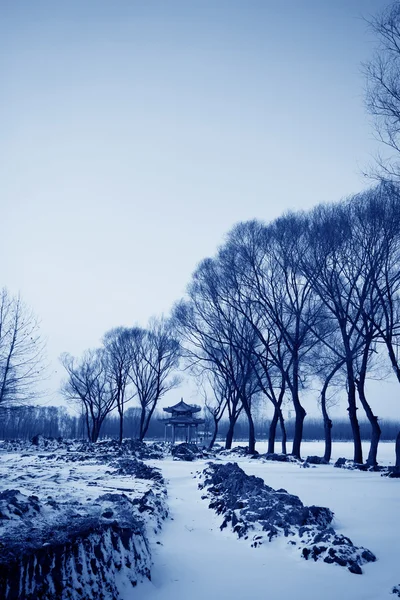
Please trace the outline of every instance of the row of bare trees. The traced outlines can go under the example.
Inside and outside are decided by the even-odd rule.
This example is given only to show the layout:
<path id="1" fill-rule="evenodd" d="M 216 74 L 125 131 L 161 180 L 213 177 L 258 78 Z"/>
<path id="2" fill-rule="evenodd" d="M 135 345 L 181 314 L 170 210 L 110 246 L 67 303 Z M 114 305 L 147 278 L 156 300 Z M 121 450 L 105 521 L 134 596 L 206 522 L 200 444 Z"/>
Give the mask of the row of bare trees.
<path id="1" fill-rule="evenodd" d="M 273 452 L 277 425 L 284 431 L 282 404 L 284 398 L 290 398 L 295 414 L 295 426 L 292 453 L 299 458 L 305 415 L 301 394 L 316 380 L 320 381 L 321 394 L 319 399 L 325 424 L 326 442 L 325 458 L 329 460 L 331 451 L 331 421 L 328 413 L 327 392 L 329 387 L 339 383 L 346 391 L 347 407 L 354 443 L 354 460 L 360 464 L 363 460 L 358 412 L 361 406 L 371 426 L 371 443 L 367 463 L 375 466 L 380 432 L 378 420 L 367 399 L 366 384 L 369 376 L 388 376 L 386 357 L 400 383 L 398 352 L 400 344 L 400 189 L 394 183 L 383 183 L 377 187 L 339 204 L 318 206 L 309 213 L 288 214 L 267 225 L 257 221 L 238 224 L 229 234 L 227 240 L 214 258 L 204 260 L 197 269 L 188 288 L 188 298 L 176 304 L 173 315 L 174 323 L 183 343 L 185 357 L 193 372 L 211 387 L 215 400 L 210 409 L 217 422 L 227 411 L 232 428 L 242 410 L 249 420 L 249 451 L 254 452 L 255 444 L 252 405 L 256 398 L 271 402 L 274 414 L 269 434 L 269 451 Z M 397 466 L 400 466 L 400 434 L 397 439 Z"/>
<path id="2" fill-rule="evenodd" d="M 147 329 L 138 327 L 128 328 L 122 327 L 106 332 L 101 348 L 86 351 L 82 357 L 77 359 L 68 354 L 62 354 L 61 361 L 67 372 L 67 377 L 62 389 L 63 394 L 68 402 L 78 406 L 85 420 L 89 441 L 96 442 L 105 419 L 112 411 L 117 410 L 119 417 L 119 441 L 122 442 L 123 436 L 124 413 L 127 403 L 135 398 L 139 401 L 140 415 L 139 440 L 143 440 L 148 430 L 150 422 L 159 400 L 165 393 L 178 385 L 179 379 L 174 373 L 178 366 L 180 354 L 180 345 L 173 333 L 170 322 L 164 319 L 152 319 Z"/>

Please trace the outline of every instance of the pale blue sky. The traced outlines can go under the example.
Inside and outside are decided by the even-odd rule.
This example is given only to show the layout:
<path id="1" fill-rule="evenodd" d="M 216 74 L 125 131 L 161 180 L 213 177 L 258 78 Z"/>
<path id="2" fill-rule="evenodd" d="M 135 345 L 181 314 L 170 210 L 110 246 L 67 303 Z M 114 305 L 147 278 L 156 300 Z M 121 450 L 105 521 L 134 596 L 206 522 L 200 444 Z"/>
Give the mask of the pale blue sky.
<path id="1" fill-rule="evenodd" d="M 234 222 L 254 218 L 270 220 L 289 208 L 305 208 L 358 191 L 366 185 L 360 174 L 377 148 L 363 104 L 363 80 L 359 63 L 370 56 L 374 40 L 361 16 L 377 12 L 387 4 L 380 0 L 205 0 L 165 1 L 0 0 L 0 165 L 2 214 L 0 283 L 20 293 L 41 318 L 53 369 L 61 372 L 56 359 L 63 350 L 76 354 L 97 344 L 104 331 L 116 325 L 145 324 L 149 316 L 169 311 L 173 302 L 181 296 L 197 262 L 214 251 Z"/>

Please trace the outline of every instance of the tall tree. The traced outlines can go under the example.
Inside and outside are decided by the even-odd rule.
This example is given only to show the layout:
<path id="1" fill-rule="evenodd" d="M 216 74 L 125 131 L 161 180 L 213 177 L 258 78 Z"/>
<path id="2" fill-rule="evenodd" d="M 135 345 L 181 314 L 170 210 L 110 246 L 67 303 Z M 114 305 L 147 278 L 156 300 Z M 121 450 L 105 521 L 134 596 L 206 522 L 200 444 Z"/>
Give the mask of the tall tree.
<path id="1" fill-rule="evenodd" d="M 129 375 L 131 367 L 131 344 L 132 330 L 126 328 L 120 327 L 111 330 L 104 335 L 103 340 L 103 344 L 105 352 L 105 365 L 114 392 L 119 419 L 119 443 L 122 443 L 123 436 L 124 410 L 126 403 L 130 401 L 135 395 L 135 391 L 129 386 L 130 380 Z"/>
<path id="2" fill-rule="evenodd" d="M 87 351 L 79 361 L 65 352 L 60 359 L 69 376 L 62 386 L 62 392 L 67 401 L 78 405 L 83 411 L 89 440 L 93 443 L 97 441 L 104 421 L 108 414 L 115 408 L 116 402 L 115 391 L 108 375 L 105 355 L 102 349 Z"/>
<path id="3" fill-rule="evenodd" d="M 292 452 L 294 456 L 300 457 L 303 424 L 306 413 L 301 402 L 300 391 L 305 384 L 307 371 L 307 356 L 317 343 L 313 330 L 320 317 L 320 303 L 313 292 L 311 285 L 300 269 L 300 260 L 306 248 L 305 223 L 305 216 L 288 215 L 268 226 L 256 221 L 237 225 L 228 239 L 228 246 L 234 257 L 235 268 L 231 268 L 231 272 L 239 272 L 239 303 L 243 314 L 249 314 L 248 318 L 256 332 L 260 344 L 264 346 L 264 367 L 266 376 L 272 365 L 279 370 L 285 381 L 285 386 L 289 392 L 294 406 L 296 418 Z"/>
<path id="4" fill-rule="evenodd" d="M 365 318 L 374 308 L 372 277 L 372 270 L 369 263 L 371 250 L 370 239 L 366 239 L 366 230 L 363 222 L 366 215 L 360 208 L 367 202 L 373 192 L 367 192 L 338 205 L 325 205 L 317 207 L 311 214 L 309 229 L 309 242 L 308 249 L 303 256 L 302 267 L 312 286 L 323 304 L 326 321 L 331 320 L 330 329 L 337 330 L 337 335 L 320 335 L 317 328 L 314 333 L 327 348 L 331 354 L 336 355 L 338 362 L 343 361 L 346 369 L 348 412 L 353 434 L 354 448 L 354 461 L 361 464 L 363 460 L 361 438 L 357 410 L 357 391 L 374 433 L 374 444 L 369 459 L 372 465 L 376 462 L 377 443 L 379 436 L 377 420 L 368 403 L 364 391 L 366 378 L 376 333 L 376 327 Z M 336 342 L 339 335 L 340 343 Z"/>
<path id="5" fill-rule="evenodd" d="M 385 149 L 389 151 L 389 156 L 378 155 L 377 159 L 378 167 L 373 174 L 385 179 L 398 180 L 400 176 L 400 160 L 399 156 L 400 150 L 400 1 L 395 1 L 375 17 L 368 22 L 377 39 L 377 47 L 370 61 L 363 65 L 366 77 L 366 107 L 374 119 L 375 130 L 379 139 L 384 145 Z"/>
<path id="6" fill-rule="evenodd" d="M 38 396 L 37 384 L 43 380 L 46 366 L 44 362 L 44 341 L 39 334 L 39 323 L 32 311 L 23 303 L 20 297 L 14 297 L 4 288 L 0 293 L 0 408 L 12 405 L 17 405 L 31 401 Z"/>
<path id="7" fill-rule="evenodd" d="M 139 439 L 143 440 L 148 430 L 150 422 L 159 400 L 168 392 L 179 385 L 180 379 L 174 373 L 178 367 L 181 352 L 180 345 L 173 331 L 170 321 L 163 319 L 153 319 L 150 323 L 148 329 L 136 328 L 131 329 L 129 334 L 130 344 L 130 362 L 129 377 L 135 387 L 141 410 Z"/>
<path id="8" fill-rule="evenodd" d="M 383 183 L 374 190 L 362 205 L 365 244 L 368 250 L 367 255 L 367 262 L 372 284 L 371 300 L 367 308 L 363 313 L 363 317 L 370 322 L 377 332 L 380 340 L 384 343 L 393 372 L 400 384 L 400 362 L 399 358 L 400 342 L 400 197 L 400 190 L 397 184 Z M 400 431 L 396 440 L 396 467 L 400 472 Z"/>
<path id="9" fill-rule="evenodd" d="M 227 396 L 227 407 L 230 423 L 225 446 L 230 447 L 233 439 L 233 430 L 242 406 L 249 423 L 249 453 L 255 453 L 255 432 L 251 408 L 253 396 L 260 390 L 255 371 L 254 347 L 257 342 L 253 329 L 228 300 L 225 295 L 225 276 L 220 262 L 216 259 L 206 259 L 200 264 L 193 277 L 188 289 L 189 299 L 178 303 L 174 310 L 174 321 L 185 345 L 185 355 L 190 364 L 198 369 L 216 370 L 223 381 Z"/>

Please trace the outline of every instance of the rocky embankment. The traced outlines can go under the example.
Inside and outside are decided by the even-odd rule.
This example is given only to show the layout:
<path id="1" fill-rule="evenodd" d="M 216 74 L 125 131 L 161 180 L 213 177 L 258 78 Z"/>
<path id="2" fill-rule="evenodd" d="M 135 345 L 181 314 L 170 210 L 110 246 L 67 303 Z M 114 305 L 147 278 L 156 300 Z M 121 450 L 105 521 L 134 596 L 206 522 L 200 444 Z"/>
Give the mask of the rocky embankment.
<path id="1" fill-rule="evenodd" d="M 47 447 L 24 448 L 25 452 L 21 454 L 14 448 L 0 454 L 0 596 L 1 600 L 86 600 L 116 600 L 141 581 L 151 576 L 151 561 L 149 537 L 159 530 L 167 514 L 165 486 L 160 472 L 144 463 L 136 456 L 158 452 L 142 446 L 125 444 L 125 448 L 109 448 L 105 445 L 86 448 L 81 445 L 68 448 L 63 444 L 52 443 Z"/>
<path id="2" fill-rule="evenodd" d="M 254 547 L 261 545 L 264 541 L 280 536 L 289 537 L 289 544 L 298 548 L 305 559 L 322 560 L 326 563 L 339 565 L 348 568 L 351 573 L 362 574 L 361 566 L 366 563 L 375 561 L 376 557 L 372 552 L 362 547 L 355 546 L 349 538 L 335 532 L 332 526 L 333 514 L 329 508 L 314 506 L 305 506 L 297 496 L 289 494 L 285 489 L 275 490 L 265 484 L 261 478 L 247 475 L 236 463 L 217 464 L 211 462 L 201 475 L 202 481 L 199 487 L 207 492 L 203 497 L 211 500 L 210 507 L 223 516 L 222 529 L 229 525 L 238 536 L 251 540 Z"/>

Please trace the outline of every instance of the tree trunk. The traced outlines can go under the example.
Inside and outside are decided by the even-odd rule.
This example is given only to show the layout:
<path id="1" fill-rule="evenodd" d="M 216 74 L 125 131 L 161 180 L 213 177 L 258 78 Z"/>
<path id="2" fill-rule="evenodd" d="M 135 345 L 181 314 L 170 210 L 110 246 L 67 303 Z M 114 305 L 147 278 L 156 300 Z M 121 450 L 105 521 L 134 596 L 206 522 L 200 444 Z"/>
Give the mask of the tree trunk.
<path id="1" fill-rule="evenodd" d="M 145 435 L 145 431 L 144 426 L 146 414 L 146 407 L 142 405 L 141 410 L 140 422 L 139 431 L 139 440 L 142 441 L 143 441 Z"/>
<path id="2" fill-rule="evenodd" d="M 332 420 L 330 419 L 326 409 L 326 406 L 325 395 L 323 403 L 321 397 L 321 403 L 322 407 L 324 428 L 325 440 L 325 444 L 324 459 L 326 462 L 330 462 L 332 450 Z"/>
<path id="3" fill-rule="evenodd" d="M 153 401 L 153 404 L 147 415 L 147 419 L 145 414 L 145 418 L 144 423 L 142 430 L 142 435 L 141 440 L 142 442 L 147 433 L 150 423 L 152 417 L 157 404 L 158 398 L 157 399 Z"/>
<path id="4" fill-rule="evenodd" d="M 306 412 L 299 402 L 295 407 L 296 416 L 295 419 L 295 428 L 293 442 L 292 451 L 292 455 L 297 458 L 301 460 L 301 445 L 303 433 L 303 425 L 306 414 Z"/>
<path id="5" fill-rule="evenodd" d="M 211 449 L 213 446 L 215 442 L 217 436 L 218 430 L 218 421 L 214 416 L 214 430 L 211 438 L 209 444 L 208 448 Z"/>
<path id="6" fill-rule="evenodd" d="M 281 438 L 282 454 L 287 454 L 287 436 L 285 424 L 283 415 L 281 409 L 279 411 L 279 420 L 281 432 Z"/>
<path id="7" fill-rule="evenodd" d="M 226 437 L 225 445 L 225 449 L 231 449 L 232 447 L 233 438 L 235 423 L 236 423 L 236 419 L 232 417 L 230 417 L 229 422 L 229 426 L 228 431 Z"/>
<path id="8" fill-rule="evenodd" d="M 332 422 L 327 411 L 326 402 L 326 394 L 329 382 L 331 378 L 330 376 L 326 381 L 321 391 L 321 408 L 323 416 L 325 443 L 324 459 L 326 462 L 330 462 L 332 450 Z"/>
<path id="9" fill-rule="evenodd" d="M 356 395 L 356 389 L 353 374 L 353 370 L 352 365 L 347 365 L 348 369 L 348 375 L 347 379 L 348 385 L 348 408 L 347 408 L 353 436 L 354 448 L 354 462 L 361 464 L 363 463 L 362 448 L 360 430 L 357 416 Z"/>
<path id="10" fill-rule="evenodd" d="M 280 408 L 276 405 L 274 405 L 274 413 L 272 419 L 270 423 L 269 429 L 268 444 L 268 448 L 267 452 L 270 453 L 274 453 L 275 451 L 275 447 L 276 431 L 279 418 Z"/>
<path id="11" fill-rule="evenodd" d="M 377 456 L 378 446 L 381 434 L 381 429 L 378 423 L 378 418 L 374 415 L 365 395 L 364 382 L 365 381 L 361 380 L 356 382 L 359 398 L 362 405 L 369 421 L 371 426 L 371 439 L 369 452 L 366 464 L 370 466 L 377 466 Z"/>
<path id="12" fill-rule="evenodd" d="M 95 420 L 93 420 L 92 431 L 92 440 L 90 440 L 94 443 L 96 443 L 98 439 L 100 431 L 100 425 L 97 419 Z"/>
<path id="13" fill-rule="evenodd" d="M 390 361 L 398 381 L 400 384 L 400 370 L 395 351 L 394 350 L 391 336 L 384 339 L 387 347 L 388 352 Z M 395 468 L 397 472 L 400 472 L 400 430 L 396 438 L 395 449 L 396 462 L 395 463 Z"/>
<path id="14" fill-rule="evenodd" d="M 123 410 L 119 410 L 119 442 L 120 446 L 122 444 L 123 436 L 123 419 L 124 415 L 123 414 Z"/>
<path id="15" fill-rule="evenodd" d="M 395 447 L 396 459 L 395 468 L 397 472 L 400 472 L 400 430 L 397 436 Z"/>
<path id="16" fill-rule="evenodd" d="M 89 416 L 88 412 L 86 409 L 85 421 L 86 423 L 87 433 L 89 441 L 93 441 L 91 439 L 91 432 Z"/>
<path id="17" fill-rule="evenodd" d="M 303 425 L 306 414 L 306 412 L 300 402 L 298 390 L 299 379 L 299 375 L 298 371 L 299 367 L 299 363 L 298 358 L 294 358 L 293 363 L 293 382 L 288 382 L 291 389 L 293 403 L 295 411 L 295 426 L 292 450 L 292 455 L 301 460 L 301 445 L 303 434 Z"/>
<path id="18" fill-rule="evenodd" d="M 255 436 L 255 431 L 254 422 L 251 413 L 250 408 L 246 413 L 248 418 L 249 428 L 249 454 L 254 455 L 255 453 L 255 445 L 256 441 Z"/>

